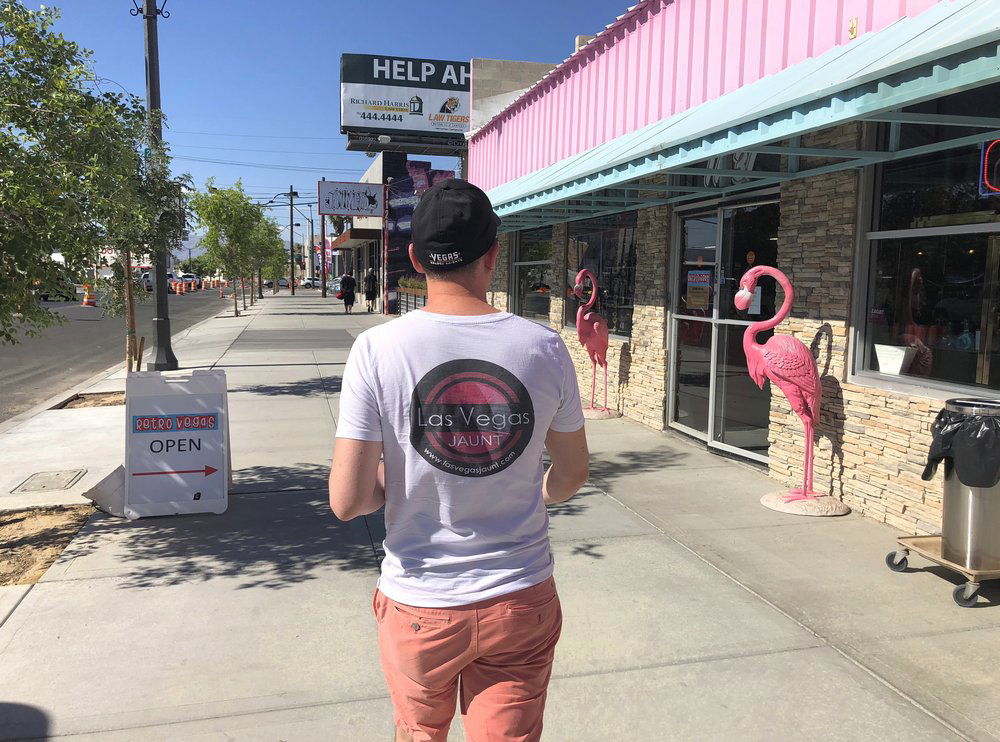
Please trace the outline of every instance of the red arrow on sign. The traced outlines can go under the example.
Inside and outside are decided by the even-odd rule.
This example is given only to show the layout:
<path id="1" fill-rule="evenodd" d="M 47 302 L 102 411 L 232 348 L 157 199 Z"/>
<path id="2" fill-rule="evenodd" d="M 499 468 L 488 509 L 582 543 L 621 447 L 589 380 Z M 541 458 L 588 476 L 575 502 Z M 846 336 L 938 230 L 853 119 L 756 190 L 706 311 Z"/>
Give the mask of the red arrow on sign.
<path id="1" fill-rule="evenodd" d="M 207 477 L 219 470 L 206 464 L 205 468 L 190 470 L 166 471 L 142 472 L 138 472 L 131 474 L 134 476 L 148 476 L 172 474 L 181 474 L 200 473 Z"/>

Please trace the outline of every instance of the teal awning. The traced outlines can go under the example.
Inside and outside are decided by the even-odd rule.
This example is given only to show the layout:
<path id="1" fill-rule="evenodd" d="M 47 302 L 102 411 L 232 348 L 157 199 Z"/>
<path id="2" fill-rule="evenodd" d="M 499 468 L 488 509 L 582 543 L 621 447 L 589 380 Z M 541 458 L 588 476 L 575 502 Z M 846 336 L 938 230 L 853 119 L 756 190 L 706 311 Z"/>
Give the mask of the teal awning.
<path id="1" fill-rule="evenodd" d="M 913 18 L 903 18 L 892 25 L 699 106 L 600 145 L 491 190 L 490 197 L 506 231 L 580 219 L 666 203 L 676 203 L 737 192 L 794 179 L 918 155 L 1000 137 L 1000 119 L 903 114 L 898 109 L 927 100 L 1000 81 L 1000 0 L 954 0 L 940 3 Z M 908 150 L 873 151 L 831 150 L 776 145 L 781 142 L 796 143 L 801 135 L 855 120 L 889 121 L 898 126 L 916 123 L 934 123 L 977 128 L 982 133 Z M 789 169 L 775 172 L 705 167 L 707 162 L 740 152 L 789 155 L 782 159 Z M 644 179 L 661 174 L 718 176 L 732 181 L 724 185 L 702 187 L 642 184 Z M 798 157 L 832 158 L 837 161 L 819 168 L 797 170 Z"/>

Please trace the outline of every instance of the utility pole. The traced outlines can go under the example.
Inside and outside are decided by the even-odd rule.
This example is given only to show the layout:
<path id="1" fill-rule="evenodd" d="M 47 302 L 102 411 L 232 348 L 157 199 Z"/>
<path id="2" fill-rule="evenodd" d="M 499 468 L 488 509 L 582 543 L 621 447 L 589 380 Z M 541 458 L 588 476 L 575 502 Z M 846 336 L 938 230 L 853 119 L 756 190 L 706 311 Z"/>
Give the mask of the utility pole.
<path id="1" fill-rule="evenodd" d="M 314 221 L 312 214 L 312 206 L 310 203 L 309 208 L 309 215 L 310 233 L 309 246 L 307 251 L 307 277 L 313 280 L 315 272 L 314 270 L 315 258 L 315 244 Z"/>
<path id="2" fill-rule="evenodd" d="M 147 97 L 147 109 L 151 116 L 150 140 L 153 150 L 162 143 L 162 136 L 157 27 L 157 16 L 162 14 L 166 19 L 170 15 L 165 9 L 166 1 L 157 9 L 156 0 L 144 0 L 141 8 L 137 0 L 133 0 L 134 9 L 130 9 L 130 15 L 143 17 L 145 33 L 145 62 Z M 154 346 L 151 360 L 147 365 L 147 370 L 161 371 L 178 369 L 179 364 L 171 346 L 171 337 L 168 305 L 167 268 L 167 246 L 161 242 L 154 245 L 154 278 L 155 316 L 152 321 L 154 330 Z"/>
<path id="3" fill-rule="evenodd" d="M 319 213 L 321 246 L 320 249 L 321 258 L 322 298 L 327 298 L 327 274 L 326 251 L 326 236 L 325 221 L 326 217 L 323 213 Z M 319 211 L 319 204 L 317 204 L 317 211 Z"/>
<path id="4" fill-rule="evenodd" d="M 288 192 L 289 200 L 289 240 L 290 262 L 290 287 L 291 295 L 295 296 L 295 264 L 294 241 L 294 198 L 298 195 L 291 184 Z"/>

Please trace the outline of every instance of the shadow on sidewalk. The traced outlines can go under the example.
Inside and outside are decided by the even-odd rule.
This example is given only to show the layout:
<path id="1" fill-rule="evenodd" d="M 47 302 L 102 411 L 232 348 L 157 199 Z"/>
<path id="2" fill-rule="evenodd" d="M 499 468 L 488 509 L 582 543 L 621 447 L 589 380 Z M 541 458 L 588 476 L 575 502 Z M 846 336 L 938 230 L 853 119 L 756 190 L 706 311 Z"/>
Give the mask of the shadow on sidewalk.
<path id="1" fill-rule="evenodd" d="M 44 740 L 49 738 L 50 729 L 49 716 L 45 711 L 38 707 L 15 703 L 0 702 L 0 739 L 21 740 Z"/>
<path id="2" fill-rule="evenodd" d="M 669 467 L 683 466 L 690 453 L 666 447 L 661 447 L 652 450 L 615 452 L 611 456 L 591 453 L 590 467 L 591 481 L 609 482 L 623 476 L 659 471 Z"/>
<path id="3" fill-rule="evenodd" d="M 245 392 L 269 396 L 288 396 L 309 397 L 326 396 L 341 392 L 342 380 L 339 375 L 326 378 L 309 379 L 295 382 L 286 382 L 274 384 L 261 384 L 240 386 L 229 389 L 229 393 L 238 392 Z"/>
<path id="4" fill-rule="evenodd" d="M 262 588 L 279 589 L 322 577 L 324 570 L 377 572 L 378 558 L 373 539 L 381 540 L 381 516 L 372 516 L 371 524 L 362 518 L 343 524 L 331 513 L 324 490 L 233 496 L 226 513 L 150 518 L 129 522 L 98 513 L 67 550 L 66 557 L 79 558 L 100 549 L 112 554 L 116 563 L 127 568 L 118 585 L 123 588 L 145 588 L 205 581 L 215 578 L 236 578 L 239 589 Z"/>

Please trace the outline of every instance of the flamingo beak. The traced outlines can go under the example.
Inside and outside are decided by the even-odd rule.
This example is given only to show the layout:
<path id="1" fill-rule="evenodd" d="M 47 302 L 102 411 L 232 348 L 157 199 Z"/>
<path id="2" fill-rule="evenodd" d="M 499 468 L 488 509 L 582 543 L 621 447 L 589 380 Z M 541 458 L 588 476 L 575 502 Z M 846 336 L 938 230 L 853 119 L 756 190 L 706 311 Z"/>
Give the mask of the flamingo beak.
<path id="1" fill-rule="evenodd" d="M 752 298 L 752 294 L 748 291 L 746 287 L 741 285 L 740 289 L 734 298 L 734 303 L 737 308 L 744 311 L 750 305 Z"/>
<path id="2" fill-rule="evenodd" d="M 578 298 L 582 298 L 583 294 L 584 287 L 582 283 L 578 283 L 574 285 L 573 294 Z"/>

